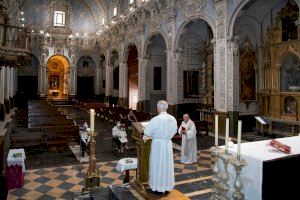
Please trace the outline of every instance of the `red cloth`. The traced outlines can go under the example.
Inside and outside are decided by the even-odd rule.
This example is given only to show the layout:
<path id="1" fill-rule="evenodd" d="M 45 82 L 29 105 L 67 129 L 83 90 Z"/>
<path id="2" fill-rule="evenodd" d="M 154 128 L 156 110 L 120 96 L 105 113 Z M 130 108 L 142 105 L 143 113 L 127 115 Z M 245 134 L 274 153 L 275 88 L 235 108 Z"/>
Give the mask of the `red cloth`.
<path id="1" fill-rule="evenodd" d="M 287 154 L 289 154 L 291 150 L 291 147 L 280 142 L 274 139 L 268 144 L 271 146 Z"/>
<path id="2" fill-rule="evenodd" d="M 8 190 L 18 188 L 22 188 L 24 184 L 24 174 L 22 170 L 22 166 L 20 165 L 12 165 L 8 167 L 7 168 L 7 174 L 6 172 L 7 178 L 7 186 Z"/>

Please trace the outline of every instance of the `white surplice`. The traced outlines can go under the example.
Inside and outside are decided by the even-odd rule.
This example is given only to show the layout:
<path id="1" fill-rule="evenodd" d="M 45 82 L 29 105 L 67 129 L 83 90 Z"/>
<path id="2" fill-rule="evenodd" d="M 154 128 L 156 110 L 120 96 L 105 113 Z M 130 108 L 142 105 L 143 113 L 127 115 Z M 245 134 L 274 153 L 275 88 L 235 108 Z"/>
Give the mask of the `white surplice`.
<path id="1" fill-rule="evenodd" d="M 181 163 L 187 164 L 191 164 L 197 162 L 197 142 L 196 135 L 197 131 L 194 122 L 191 120 L 189 120 L 186 124 L 185 121 L 182 122 L 180 128 L 179 126 L 178 132 L 182 137 L 182 143 L 181 148 L 182 146 L 181 153 Z M 186 133 L 187 134 L 181 134 L 182 127 L 185 127 Z"/>
<path id="2" fill-rule="evenodd" d="M 175 187 L 174 169 L 173 148 L 171 139 L 175 134 L 177 130 L 177 123 L 175 118 L 171 115 L 166 112 L 162 112 L 157 116 L 151 119 L 148 125 L 145 127 L 144 134 L 152 138 L 150 157 L 149 176 L 149 185 L 153 192 L 154 191 L 161 192 L 170 191 Z"/>

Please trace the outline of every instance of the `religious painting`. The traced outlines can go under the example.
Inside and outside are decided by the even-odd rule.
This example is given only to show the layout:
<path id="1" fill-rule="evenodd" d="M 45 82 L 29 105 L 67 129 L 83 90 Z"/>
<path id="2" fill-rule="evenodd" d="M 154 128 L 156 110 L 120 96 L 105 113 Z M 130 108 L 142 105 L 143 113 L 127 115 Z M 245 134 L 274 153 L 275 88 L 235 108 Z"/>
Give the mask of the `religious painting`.
<path id="1" fill-rule="evenodd" d="M 300 90 L 300 60 L 295 54 L 289 53 L 285 58 L 282 63 L 282 65 L 280 69 L 280 83 L 281 91 L 284 92 L 299 92 Z"/>
<path id="2" fill-rule="evenodd" d="M 255 101 L 256 99 L 256 75 L 257 65 L 256 54 L 250 41 L 250 40 L 247 39 L 242 45 L 240 49 L 240 57 L 239 61 L 240 73 L 240 97 L 241 101 Z"/>
<path id="3" fill-rule="evenodd" d="M 296 103 L 296 99 L 290 96 L 289 96 L 285 98 L 284 101 L 284 109 L 285 113 L 290 114 L 296 114 L 296 109 L 297 105 Z"/>
<path id="4" fill-rule="evenodd" d="M 288 1 L 285 7 L 280 10 L 278 18 L 281 20 L 282 36 L 282 41 L 296 40 L 298 37 L 298 31 L 297 22 L 299 14 L 299 9 L 297 4 L 293 1 Z"/>
<path id="5" fill-rule="evenodd" d="M 50 81 L 49 79 L 50 89 L 59 89 L 59 75 L 50 75 L 49 77 Z"/>
<path id="6" fill-rule="evenodd" d="M 187 98 L 198 98 L 199 92 L 198 84 L 199 82 L 199 71 L 184 71 L 183 76 L 184 74 L 184 82 L 183 80 L 184 88 L 184 97 Z"/>

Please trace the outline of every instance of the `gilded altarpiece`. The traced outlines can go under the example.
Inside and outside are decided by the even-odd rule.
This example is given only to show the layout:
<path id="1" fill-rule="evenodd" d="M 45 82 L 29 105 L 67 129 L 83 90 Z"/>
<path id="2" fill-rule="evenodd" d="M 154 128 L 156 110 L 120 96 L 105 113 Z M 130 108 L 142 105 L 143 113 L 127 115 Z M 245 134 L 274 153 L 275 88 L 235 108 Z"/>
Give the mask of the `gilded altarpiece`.
<path id="1" fill-rule="evenodd" d="M 53 58 L 49 59 L 48 64 L 48 68 L 47 73 L 48 71 L 48 89 L 49 87 L 48 94 L 48 99 L 63 99 L 67 98 L 68 84 L 67 77 L 68 79 L 68 68 L 62 61 L 58 59 L 59 57 L 58 55 L 58 58 Z"/>
<path id="2" fill-rule="evenodd" d="M 286 25 L 288 24 L 295 23 L 298 18 L 298 14 L 299 10 L 297 6 L 288 2 L 286 6 L 278 13 L 276 24 L 268 29 L 262 48 L 263 57 L 262 64 L 263 68 L 262 73 L 262 91 L 260 95 L 260 114 L 269 117 L 272 121 L 276 121 L 283 123 L 296 125 L 300 118 L 300 79 L 300 55 L 300 42 L 298 39 L 298 33 L 300 29 L 296 26 Z"/>

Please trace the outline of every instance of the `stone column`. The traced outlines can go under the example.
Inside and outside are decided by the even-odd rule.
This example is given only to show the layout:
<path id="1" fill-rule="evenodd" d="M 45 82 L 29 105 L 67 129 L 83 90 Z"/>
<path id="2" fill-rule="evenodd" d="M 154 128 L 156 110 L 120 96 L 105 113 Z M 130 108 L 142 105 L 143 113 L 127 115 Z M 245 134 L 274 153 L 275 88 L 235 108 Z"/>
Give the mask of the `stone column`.
<path id="1" fill-rule="evenodd" d="M 227 9 L 227 1 L 215 0 L 216 18 L 216 28 L 214 41 L 214 105 L 216 112 L 219 116 L 219 135 L 225 135 L 225 120 L 228 116 L 230 119 L 230 133 L 233 137 L 233 133 L 237 133 L 237 123 L 239 115 L 239 74 L 238 41 L 238 37 L 228 37 L 226 30 L 228 30 Z"/>
<path id="2" fill-rule="evenodd" d="M 101 82 L 101 71 L 99 67 L 97 67 L 95 71 L 95 75 L 94 86 L 94 92 L 96 96 L 99 96 L 100 94 L 100 86 L 102 85 Z"/>
<path id="3" fill-rule="evenodd" d="M 105 93 L 105 91 L 103 91 L 103 82 L 104 78 L 103 78 L 105 71 L 103 67 L 104 66 L 100 66 L 99 71 L 99 94 L 101 95 Z"/>
<path id="4" fill-rule="evenodd" d="M 215 53 L 214 60 L 214 105 L 216 112 L 219 116 L 219 135 L 225 135 L 225 120 L 228 116 L 228 101 L 231 101 L 233 101 L 232 97 L 229 97 L 232 99 L 228 99 L 228 70 L 229 67 L 227 61 L 227 55 L 228 43 L 226 34 L 227 26 L 227 16 L 226 14 L 227 10 L 227 6 L 226 1 L 215 0 L 215 9 L 217 14 L 216 17 L 216 28 L 214 42 L 215 42 L 214 49 L 214 55 Z M 234 105 L 230 102 L 229 105 Z M 233 83 L 229 83 L 231 85 Z"/>
<path id="5" fill-rule="evenodd" d="M 227 105 L 228 113 L 230 121 L 230 129 L 229 131 L 232 137 L 237 133 L 237 127 L 239 115 L 239 85 L 240 87 L 239 78 L 239 48 L 238 39 L 239 38 L 235 37 L 233 38 L 229 38 L 227 41 L 228 48 L 227 49 L 228 56 L 227 63 L 227 81 L 228 85 L 227 90 L 227 95 L 228 103 Z"/>
<path id="6" fill-rule="evenodd" d="M 14 78 L 13 76 L 14 80 L 14 85 L 13 96 L 15 96 L 18 90 L 18 70 L 16 69 L 14 69 Z"/>
<path id="7" fill-rule="evenodd" d="M 43 68 L 43 78 L 44 76 L 43 83 L 43 92 L 45 95 L 46 98 L 48 95 L 49 88 L 48 75 L 47 67 L 45 65 Z"/>
<path id="8" fill-rule="evenodd" d="M 150 112 L 150 98 L 149 91 L 147 94 L 146 89 L 148 83 L 149 85 L 149 82 L 147 82 L 147 72 L 149 61 L 149 60 L 148 56 L 141 56 L 139 59 L 139 98 L 138 106 L 139 110 L 145 111 L 146 112 Z"/>
<path id="9" fill-rule="evenodd" d="M 14 105 L 13 99 L 14 95 L 14 86 L 15 88 L 14 80 L 14 76 L 15 70 L 12 66 L 10 69 L 11 70 L 10 75 L 10 81 L 9 96 L 10 104 L 10 108 L 13 109 Z"/>
<path id="10" fill-rule="evenodd" d="M 75 97 L 77 94 L 77 66 L 74 66 L 73 71 L 73 93 Z"/>
<path id="11" fill-rule="evenodd" d="M 111 94 L 110 95 L 111 81 L 111 76 L 110 78 L 111 74 L 110 73 L 112 66 L 111 66 L 108 64 L 107 63 L 106 70 L 106 80 L 105 95 L 105 101 L 108 102 L 109 102 L 109 97 Z"/>
<path id="12" fill-rule="evenodd" d="M 9 66 L 4 67 L 6 68 L 5 73 L 5 85 L 4 83 L 5 87 L 4 96 L 4 101 L 6 114 L 9 114 L 10 112 L 10 102 L 9 98 L 10 90 L 10 71 L 11 71 Z"/>
<path id="13" fill-rule="evenodd" d="M 175 55 L 174 46 L 176 35 L 175 18 L 176 14 L 175 10 L 173 10 L 170 6 L 168 13 L 167 19 L 167 23 L 168 35 L 166 43 L 167 63 L 166 70 L 167 78 L 166 95 L 166 99 L 169 105 L 169 110 L 168 108 L 169 113 L 177 117 L 178 99 L 177 82 L 178 84 L 178 73 L 177 66 L 175 62 Z"/>
<path id="14" fill-rule="evenodd" d="M 4 121 L 5 117 L 5 113 L 4 100 L 4 80 L 5 68 L 4 66 L 0 66 L 0 120 Z"/>
<path id="15" fill-rule="evenodd" d="M 168 49 L 166 50 L 167 54 L 167 68 L 166 72 L 167 76 L 166 97 L 168 97 L 166 99 L 169 105 L 169 111 L 172 115 L 177 116 L 178 96 L 178 89 L 177 91 L 178 85 L 178 74 L 177 65 L 174 58 L 175 58 L 174 52 L 172 49 Z"/>
<path id="16" fill-rule="evenodd" d="M 127 65 L 126 61 L 121 60 L 119 63 L 119 97 L 118 102 L 119 106 L 128 107 L 128 93 L 128 72 Z"/>
<path id="17" fill-rule="evenodd" d="M 74 77 L 75 71 L 73 66 L 70 66 L 70 70 L 69 79 L 70 79 L 69 84 L 70 82 L 69 87 L 69 97 L 72 98 L 76 96 L 75 93 L 75 86 L 76 88 L 75 83 L 75 75 Z"/>
<path id="18" fill-rule="evenodd" d="M 39 93 L 41 98 L 44 98 L 48 95 L 47 94 L 46 88 L 48 84 L 48 79 L 46 69 L 46 67 L 41 65 L 39 68 Z"/>
<path id="19" fill-rule="evenodd" d="M 121 60 L 119 63 L 119 89 L 118 93 L 119 91 L 118 98 L 119 96 L 118 101 L 118 105 L 120 106 L 124 106 L 123 103 L 124 83 L 123 85 L 124 81 L 124 70 L 123 63 Z"/>

